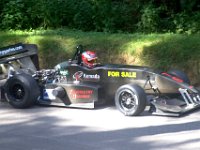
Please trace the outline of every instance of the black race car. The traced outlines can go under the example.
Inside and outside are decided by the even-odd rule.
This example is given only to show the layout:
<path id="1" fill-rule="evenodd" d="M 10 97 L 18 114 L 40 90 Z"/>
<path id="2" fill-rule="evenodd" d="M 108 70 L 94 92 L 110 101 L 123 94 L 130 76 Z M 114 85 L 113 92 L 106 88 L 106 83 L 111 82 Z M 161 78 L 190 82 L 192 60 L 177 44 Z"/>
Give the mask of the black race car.
<path id="1" fill-rule="evenodd" d="M 2 83 L 1 90 L 1 97 L 6 99 L 14 108 L 24 108 L 32 106 L 36 103 L 48 105 L 88 108 L 93 108 L 101 104 L 105 104 L 109 101 L 114 101 L 117 109 L 127 116 L 133 116 L 141 114 L 148 104 L 149 107 L 149 112 L 155 114 L 177 116 L 194 109 L 200 107 L 200 99 L 199 92 L 195 87 L 191 86 L 188 77 L 183 72 L 176 70 L 172 70 L 168 72 L 164 72 L 156 71 L 148 67 L 114 64 L 110 64 L 102 65 L 95 62 L 96 57 L 95 53 L 91 52 L 87 53 L 84 52 L 82 46 L 78 46 L 74 56 L 71 60 L 56 65 L 54 69 L 39 70 L 37 55 L 37 46 L 32 44 L 19 44 L 0 49 L 0 64 L 5 67 L 7 71 L 4 75 L 5 84 Z M 85 65 L 82 61 L 88 56 L 92 56 L 94 59 L 87 59 L 89 66 Z"/>

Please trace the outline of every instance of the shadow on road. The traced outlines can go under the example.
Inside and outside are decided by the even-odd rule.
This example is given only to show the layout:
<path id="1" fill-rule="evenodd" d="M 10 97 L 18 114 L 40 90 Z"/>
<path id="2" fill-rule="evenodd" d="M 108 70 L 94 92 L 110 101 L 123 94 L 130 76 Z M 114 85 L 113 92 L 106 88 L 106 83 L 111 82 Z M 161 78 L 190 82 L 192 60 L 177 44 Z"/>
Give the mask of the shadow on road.
<path id="1" fill-rule="evenodd" d="M 192 137 L 190 138 L 186 135 L 194 135 L 200 128 L 200 121 L 189 122 L 181 123 L 176 123 L 172 122 L 171 124 L 140 127 L 125 128 L 118 130 L 100 130 L 92 129 L 91 127 L 72 124 L 70 124 L 68 119 L 64 119 L 49 115 L 45 116 L 45 112 L 48 113 L 47 109 L 36 108 L 24 110 L 19 110 L 19 112 L 13 111 L 9 108 L 4 108 L 4 112 L 6 109 L 8 114 L 10 110 L 13 115 L 13 122 L 12 118 L 8 118 L 11 123 L 0 123 L 0 145 L 1 149 L 6 150 L 14 149 L 15 150 L 29 149 L 34 150 L 79 150 L 77 149 L 86 150 L 94 149 L 101 150 L 125 150 L 129 149 L 146 150 L 150 150 L 167 148 L 172 149 L 180 146 L 184 144 L 191 145 L 191 144 L 200 143 L 200 137 L 196 138 Z M 25 114 L 30 115 L 32 119 L 27 119 Z M 177 139 L 183 136 L 187 136 L 183 140 Z M 5 115 L 0 109 L 0 116 Z M 37 110 L 34 115 L 33 109 Z M 113 126 L 117 126 L 114 123 Z M 105 126 L 106 128 L 106 121 Z"/>

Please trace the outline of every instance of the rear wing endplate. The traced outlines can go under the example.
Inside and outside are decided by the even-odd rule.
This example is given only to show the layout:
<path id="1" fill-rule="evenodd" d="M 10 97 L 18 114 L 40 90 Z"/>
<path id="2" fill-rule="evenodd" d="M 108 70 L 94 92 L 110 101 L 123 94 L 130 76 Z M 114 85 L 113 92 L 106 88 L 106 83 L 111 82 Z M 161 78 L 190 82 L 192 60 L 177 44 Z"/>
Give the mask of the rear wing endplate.
<path id="1" fill-rule="evenodd" d="M 38 50 L 37 45 L 33 44 L 27 44 L 17 43 L 19 44 L 11 45 L 6 47 L 0 48 L 0 64 L 4 64 L 8 63 L 12 61 L 19 60 L 23 60 L 25 58 L 29 57 L 37 69 L 39 69 L 38 54 Z M 26 65 L 25 63 L 24 65 Z"/>

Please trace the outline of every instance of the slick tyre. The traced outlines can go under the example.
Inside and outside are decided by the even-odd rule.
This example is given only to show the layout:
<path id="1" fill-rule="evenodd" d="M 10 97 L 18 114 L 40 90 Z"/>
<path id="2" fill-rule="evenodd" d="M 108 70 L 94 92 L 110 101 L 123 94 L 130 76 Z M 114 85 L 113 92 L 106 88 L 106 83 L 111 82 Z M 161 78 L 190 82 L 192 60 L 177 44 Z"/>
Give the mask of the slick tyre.
<path id="1" fill-rule="evenodd" d="M 8 79 L 4 87 L 5 92 L 5 96 L 7 100 L 10 104 L 11 105 L 16 108 L 26 108 L 30 107 L 34 105 L 38 97 L 40 92 L 39 87 L 36 81 L 30 75 L 26 74 L 22 73 L 24 74 L 18 74 Z"/>
<path id="2" fill-rule="evenodd" d="M 168 73 L 173 75 L 183 80 L 185 83 L 190 84 L 190 81 L 187 75 L 183 72 L 179 70 L 173 70 L 175 69 L 171 70 L 168 72 Z"/>
<path id="3" fill-rule="evenodd" d="M 144 90 L 139 86 L 134 84 L 135 85 L 124 85 L 118 88 L 115 95 L 115 104 L 118 110 L 124 114 L 124 115 L 129 116 L 136 116 L 143 112 L 146 106 L 146 95 Z"/>

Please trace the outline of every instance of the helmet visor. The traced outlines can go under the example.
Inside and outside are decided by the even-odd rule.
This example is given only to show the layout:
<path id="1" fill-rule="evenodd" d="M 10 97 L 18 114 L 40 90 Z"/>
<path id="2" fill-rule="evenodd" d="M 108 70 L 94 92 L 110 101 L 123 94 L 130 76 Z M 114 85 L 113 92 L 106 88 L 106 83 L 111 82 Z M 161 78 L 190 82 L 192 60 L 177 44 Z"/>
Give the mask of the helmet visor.
<path id="1" fill-rule="evenodd" d="M 97 58 L 89 60 L 88 59 L 88 63 L 92 64 L 96 64 L 97 62 Z"/>

